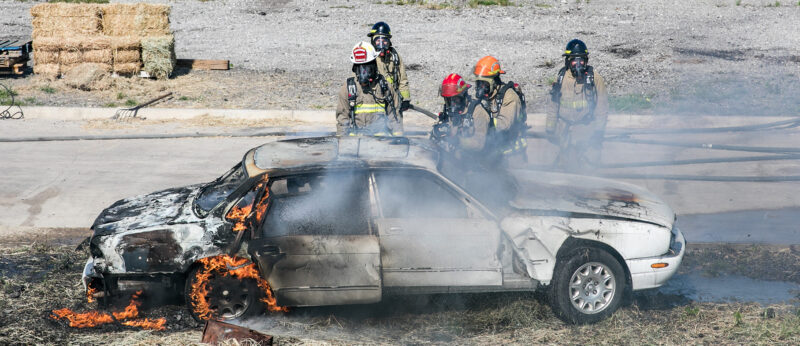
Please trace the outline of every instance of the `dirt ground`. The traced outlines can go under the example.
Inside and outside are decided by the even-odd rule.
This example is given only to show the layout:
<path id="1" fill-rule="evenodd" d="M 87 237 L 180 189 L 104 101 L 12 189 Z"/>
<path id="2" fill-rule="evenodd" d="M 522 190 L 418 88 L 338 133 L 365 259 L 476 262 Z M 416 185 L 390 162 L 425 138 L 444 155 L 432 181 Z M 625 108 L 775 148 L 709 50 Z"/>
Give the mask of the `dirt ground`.
<path id="1" fill-rule="evenodd" d="M 598 344 L 776 344 L 795 344 L 800 342 L 800 310 L 797 305 L 783 304 L 766 306 L 750 303 L 696 303 L 682 296 L 645 292 L 636 294 L 628 305 L 622 308 L 609 319 L 590 326 L 568 326 L 556 318 L 540 294 L 489 294 L 394 297 L 374 305 L 312 308 L 298 308 L 286 314 L 261 316 L 242 322 L 245 326 L 275 335 L 278 345 L 408 344 L 530 344 L 553 343 Z M 98 309 L 97 303 L 87 303 L 80 281 L 80 273 L 87 253 L 74 250 L 82 235 L 76 229 L 65 236 L 40 239 L 22 246 L 16 239 L 3 238 L 0 244 L 0 344 L 94 344 L 143 345 L 161 344 L 180 345 L 197 344 L 201 338 L 202 325 L 194 321 L 182 305 L 155 305 L 145 292 L 141 316 L 151 318 L 165 317 L 167 321 L 165 331 L 149 331 L 113 324 L 87 329 L 74 329 L 49 317 L 52 310 L 67 307 L 79 312 Z M 800 254 L 797 249 L 752 246 L 738 247 L 689 248 L 680 273 L 701 271 L 710 276 L 744 267 L 777 268 L 772 271 L 737 271 L 742 275 L 755 278 L 800 282 Z M 120 305 L 106 310 L 120 311 Z"/>
<path id="2" fill-rule="evenodd" d="M 86 91 L 71 88 L 62 80 L 52 81 L 29 75 L 21 78 L 0 80 L 13 88 L 24 105 L 102 106 L 115 107 L 138 103 L 170 90 L 177 96 L 160 106 L 273 109 L 334 109 L 337 92 L 350 72 L 349 53 L 352 45 L 365 38 L 371 24 L 382 19 L 392 25 L 394 45 L 407 65 L 413 101 L 426 108 L 438 110 L 440 103 L 437 90 L 442 78 L 454 71 L 470 78 L 472 65 L 487 53 L 499 57 L 507 74 L 504 78 L 522 84 L 533 112 L 543 111 L 549 87 L 563 63 L 560 55 L 568 39 L 578 37 L 587 42 L 595 70 L 606 78 L 615 111 L 638 113 L 765 114 L 791 115 L 800 113 L 798 66 L 800 62 L 800 14 L 797 3 L 760 0 L 724 0 L 649 2 L 630 0 L 576 1 L 568 0 L 454 1 L 425 0 L 405 1 L 346 0 L 313 1 L 231 0 L 197 1 L 172 1 L 171 25 L 176 37 L 176 51 L 179 58 L 230 59 L 231 71 L 199 71 L 177 70 L 172 80 L 156 81 L 133 78 L 113 78 L 106 89 Z M 0 36 L 28 36 L 31 31 L 30 7 L 39 1 L 6 1 L 0 1 Z"/>

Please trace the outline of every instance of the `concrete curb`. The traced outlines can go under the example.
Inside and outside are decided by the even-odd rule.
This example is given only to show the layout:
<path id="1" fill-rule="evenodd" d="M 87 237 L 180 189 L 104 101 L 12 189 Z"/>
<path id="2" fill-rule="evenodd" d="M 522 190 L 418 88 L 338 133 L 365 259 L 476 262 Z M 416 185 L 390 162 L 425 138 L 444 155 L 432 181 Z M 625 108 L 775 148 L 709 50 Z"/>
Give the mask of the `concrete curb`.
<path id="1" fill-rule="evenodd" d="M 198 109 L 176 108 L 145 108 L 138 111 L 138 116 L 152 120 L 190 119 L 202 116 L 214 116 L 240 119 L 263 120 L 270 120 L 327 125 L 335 124 L 335 112 L 328 110 L 265 110 L 243 109 Z M 740 126 L 780 121 L 794 118 L 789 116 L 705 116 L 683 115 L 643 115 L 611 114 L 608 123 L 608 128 L 675 128 L 698 127 Z M 111 118 L 118 109 L 115 108 L 61 107 L 24 107 L 25 118 L 68 121 L 107 119 Z M 434 123 L 433 119 L 412 111 L 406 113 L 405 120 L 406 124 L 428 126 Z M 528 114 L 528 125 L 537 128 L 544 127 L 546 115 L 542 113 Z"/>

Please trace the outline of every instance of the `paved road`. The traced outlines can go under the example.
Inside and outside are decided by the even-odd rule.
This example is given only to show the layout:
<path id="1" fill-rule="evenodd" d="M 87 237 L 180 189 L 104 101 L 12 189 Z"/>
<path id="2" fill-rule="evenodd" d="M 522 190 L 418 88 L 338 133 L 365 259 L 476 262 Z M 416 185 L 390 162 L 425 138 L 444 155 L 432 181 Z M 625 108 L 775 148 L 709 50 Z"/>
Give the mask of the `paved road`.
<path id="1" fill-rule="evenodd" d="M 210 138 L 82 141 L 60 141 L 0 143 L 0 162 L 2 166 L 0 184 L 0 230 L 35 228 L 88 227 L 99 212 L 116 200 L 161 189 L 212 180 L 238 161 L 247 149 L 280 137 L 225 138 Z M 648 188 L 663 197 L 677 212 L 689 241 L 720 241 L 786 243 L 800 243 L 794 208 L 800 208 L 800 182 L 762 183 L 677 181 L 650 179 L 628 181 Z M 89 128 L 82 122 L 42 121 L 0 128 L 0 138 L 40 135 L 167 133 L 184 133 L 198 130 L 167 123 L 143 127 L 103 129 Z M 800 175 L 800 161 L 794 161 L 692 165 L 688 166 L 644 168 L 632 170 L 607 170 L 607 172 L 633 172 L 649 174 L 743 175 L 766 176 Z M 609 144 L 604 157 L 607 162 L 626 162 L 663 159 L 679 159 L 731 155 L 731 153 L 679 148 L 660 148 L 637 145 Z M 797 132 L 789 132 L 778 135 L 730 134 L 685 139 L 742 145 L 789 146 L 797 142 Z M 531 140 L 529 155 L 532 166 L 552 161 L 554 154 L 551 145 L 542 140 Z M 223 131 L 233 132 L 247 130 L 240 128 L 203 128 L 204 132 Z M 778 215 L 777 220 L 764 215 Z"/>

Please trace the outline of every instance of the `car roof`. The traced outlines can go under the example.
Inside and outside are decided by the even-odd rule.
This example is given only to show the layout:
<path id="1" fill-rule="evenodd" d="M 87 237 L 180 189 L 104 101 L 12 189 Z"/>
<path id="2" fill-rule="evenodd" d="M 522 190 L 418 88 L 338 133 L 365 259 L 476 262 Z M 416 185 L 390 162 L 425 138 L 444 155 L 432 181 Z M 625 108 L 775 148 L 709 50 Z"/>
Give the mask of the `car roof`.
<path id="1" fill-rule="evenodd" d="M 430 141 L 403 137 L 369 137 L 365 136 L 351 137 L 326 136 L 326 137 L 302 138 L 283 140 L 267 143 L 252 149 L 246 153 L 243 162 L 247 170 L 248 175 L 252 177 L 271 170 L 299 170 L 311 168 L 324 168 L 365 166 L 376 167 L 400 166 L 419 167 L 435 171 L 439 157 L 438 152 Z"/>

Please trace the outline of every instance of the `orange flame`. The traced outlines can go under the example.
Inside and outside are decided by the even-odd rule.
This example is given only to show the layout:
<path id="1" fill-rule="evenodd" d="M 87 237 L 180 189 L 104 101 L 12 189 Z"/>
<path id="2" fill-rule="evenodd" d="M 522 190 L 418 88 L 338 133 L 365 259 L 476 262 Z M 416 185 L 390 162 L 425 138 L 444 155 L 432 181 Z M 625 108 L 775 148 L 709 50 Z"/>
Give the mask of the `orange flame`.
<path id="1" fill-rule="evenodd" d="M 66 318 L 69 322 L 69 327 L 84 328 L 94 327 L 113 322 L 111 315 L 95 311 L 84 313 L 77 313 L 67 308 L 55 310 L 52 311 L 54 315 L 50 315 L 52 319 L 62 319 Z"/>
<path id="2" fill-rule="evenodd" d="M 138 327 L 145 329 L 164 330 L 166 321 L 165 317 L 153 320 L 147 319 L 131 320 L 138 317 L 139 313 L 138 308 L 142 304 L 137 300 L 143 291 L 138 291 L 132 295 L 129 305 L 123 311 L 117 312 L 113 312 L 110 314 L 96 311 L 92 311 L 85 313 L 77 313 L 67 308 L 53 310 L 52 318 L 57 320 L 65 318 L 70 321 L 69 327 L 84 328 L 95 327 L 101 325 L 111 323 L 115 320 L 119 321 L 124 320 L 130 320 L 121 322 L 122 325 Z"/>
<path id="3" fill-rule="evenodd" d="M 246 222 L 249 217 L 250 217 L 253 210 L 253 205 L 256 205 L 256 219 L 254 224 L 259 224 L 264 213 L 266 211 L 267 203 L 265 203 L 269 196 L 269 189 L 265 187 L 268 182 L 268 175 L 266 174 L 262 177 L 262 181 L 251 191 L 260 191 L 263 187 L 264 193 L 262 198 L 256 203 L 253 201 L 246 201 L 247 205 L 243 206 L 235 205 L 226 215 L 227 220 L 234 222 L 234 225 L 232 231 L 237 232 L 242 231 L 247 229 Z M 243 199 L 240 203 L 245 201 Z"/>
<path id="4" fill-rule="evenodd" d="M 123 325 L 142 328 L 142 329 L 157 330 L 165 330 L 166 319 L 162 317 L 154 320 L 151 320 L 147 318 L 136 320 L 122 322 Z"/>
<path id="5" fill-rule="evenodd" d="M 87 291 L 87 299 L 88 303 L 94 303 L 96 300 L 93 295 L 99 290 L 89 285 Z"/>
<path id="6" fill-rule="evenodd" d="M 259 274 L 255 264 L 244 258 L 233 257 L 224 255 L 200 259 L 199 262 L 204 266 L 197 273 L 192 284 L 192 289 L 190 295 L 192 308 L 199 317 L 206 320 L 212 317 L 214 311 L 210 309 L 209 303 L 206 297 L 210 291 L 209 286 L 209 279 L 213 272 L 223 275 L 231 275 L 241 280 L 248 279 L 252 279 L 256 280 L 259 288 L 265 293 L 265 297 L 261 300 L 267 305 L 267 309 L 272 312 L 289 312 L 288 307 L 279 307 L 267 281 L 262 278 Z"/>
<path id="7" fill-rule="evenodd" d="M 142 305 L 137 300 L 142 291 L 136 291 L 131 298 L 129 305 L 121 312 L 112 312 L 113 316 L 118 320 L 131 319 L 138 317 L 139 311 L 138 313 L 138 306 Z"/>

